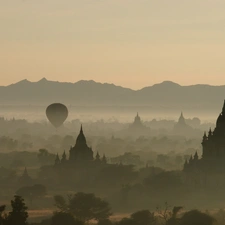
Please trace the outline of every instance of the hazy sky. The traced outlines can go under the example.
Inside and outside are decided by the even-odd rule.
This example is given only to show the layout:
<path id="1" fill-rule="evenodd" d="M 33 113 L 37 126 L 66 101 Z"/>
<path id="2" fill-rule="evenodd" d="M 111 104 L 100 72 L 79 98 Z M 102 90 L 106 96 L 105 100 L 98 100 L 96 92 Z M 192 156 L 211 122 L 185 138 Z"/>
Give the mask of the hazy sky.
<path id="1" fill-rule="evenodd" d="M 32 81 L 37 81 L 43 77 L 52 80 L 75 82 L 81 79 L 92 79 L 96 81 L 113 83 L 136 89 L 166 80 L 171 80 L 183 84 L 207 83 L 214 84 L 225 84 L 225 0 L 219 0 L 0 0 L 0 85 L 6 85 L 26 78 Z"/>

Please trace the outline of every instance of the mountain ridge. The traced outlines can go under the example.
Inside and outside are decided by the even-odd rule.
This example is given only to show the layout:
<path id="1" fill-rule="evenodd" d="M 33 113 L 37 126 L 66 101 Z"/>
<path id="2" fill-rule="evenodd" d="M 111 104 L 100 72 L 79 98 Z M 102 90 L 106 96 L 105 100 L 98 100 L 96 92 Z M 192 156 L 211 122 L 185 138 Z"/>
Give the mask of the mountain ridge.
<path id="1" fill-rule="evenodd" d="M 24 79 L 19 81 L 18 82 L 7 85 L 0 85 L 0 88 L 5 87 L 7 87 L 24 83 L 36 84 L 37 83 L 54 83 L 67 84 L 71 84 L 88 83 L 92 83 L 104 85 L 110 85 L 123 88 L 125 89 L 129 89 L 134 91 L 138 91 L 142 90 L 146 88 L 153 87 L 160 85 L 167 85 L 180 87 L 184 87 L 201 86 L 220 87 L 225 87 L 225 83 L 224 85 L 219 85 L 201 84 L 197 84 L 185 85 L 181 85 L 175 82 L 168 80 L 162 81 L 162 82 L 147 86 L 141 88 L 136 90 L 131 88 L 120 86 L 122 85 L 117 85 L 113 83 L 102 82 L 98 82 L 93 80 L 80 80 L 73 83 L 71 82 L 65 82 L 55 81 L 49 80 L 44 77 L 43 78 L 37 81 L 29 81 L 28 79 Z"/>
<path id="2" fill-rule="evenodd" d="M 225 98 L 225 85 L 216 86 L 205 84 L 200 84 L 184 86 L 171 81 L 167 81 L 149 86 L 144 87 L 138 90 L 127 88 L 113 84 L 96 82 L 93 80 L 81 80 L 74 83 L 66 82 L 50 81 L 45 78 L 43 78 L 36 82 L 32 82 L 26 79 L 20 81 L 16 83 L 5 86 L 0 86 L 0 104 L 48 104 L 54 102 L 60 102 L 75 105 L 101 105 L 108 106 L 106 105 L 136 106 L 140 105 L 154 107 L 175 107 L 179 108 L 188 107 L 200 107 L 206 108 L 222 106 L 221 105 Z"/>

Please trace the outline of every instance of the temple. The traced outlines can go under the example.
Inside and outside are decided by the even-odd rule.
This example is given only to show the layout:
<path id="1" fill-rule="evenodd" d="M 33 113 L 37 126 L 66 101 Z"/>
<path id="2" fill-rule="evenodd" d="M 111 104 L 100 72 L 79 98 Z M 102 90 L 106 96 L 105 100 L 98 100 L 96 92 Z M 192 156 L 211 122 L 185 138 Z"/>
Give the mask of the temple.
<path id="1" fill-rule="evenodd" d="M 31 185 L 33 182 L 32 178 L 30 177 L 27 171 L 27 170 L 26 166 L 22 175 L 19 179 L 19 184 L 22 185 Z"/>
<path id="2" fill-rule="evenodd" d="M 92 148 L 87 145 L 86 138 L 83 132 L 83 128 L 81 124 L 80 132 L 76 140 L 76 142 L 74 146 L 70 148 L 69 152 L 69 156 L 67 160 L 66 152 L 64 151 L 62 155 L 61 160 L 58 154 L 56 155 L 55 162 L 55 166 L 60 165 L 66 165 L 64 164 L 70 165 L 74 165 L 78 163 L 87 162 L 105 162 L 106 164 L 106 159 L 105 155 L 103 155 L 102 159 L 98 153 L 97 153 L 95 158 L 94 159 L 93 154 L 94 154 Z"/>
<path id="3" fill-rule="evenodd" d="M 71 147 L 70 152 L 69 160 L 72 161 L 81 161 L 85 160 L 85 161 L 89 160 L 93 160 L 93 153 L 92 148 L 88 147 L 86 141 L 86 139 L 84 135 L 82 125 L 81 126 L 80 132 L 76 140 L 76 143 L 74 147 Z"/>
<path id="4" fill-rule="evenodd" d="M 135 129 L 141 129 L 146 128 L 143 124 L 140 117 L 138 113 L 137 114 L 135 118 L 134 117 L 134 121 L 130 126 L 130 128 Z"/>
<path id="5" fill-rule="evenodd" d="M 189 160 L 185 162 L 184 169 L 184 171 L 196 170 L 196 169 L 201 171 L 208 172 L 225 172 L 225 118 L 225 100 L 223 106 L 222 111 L 219 115 L 217 120 L 215 129 L 212 132 L 211 128 L 209 129 L 208 134 L 204 133 L 202 143 L 202 157 L 200 160 L 196 152 L 195 157 L 191 156 Z"/>
<path id="6" fill-rule="evenodd" d="M 185 119 L 183 115 L 183 112 L 181 112 L 181 114 L 179 118 L 177 123 L 174 126 L 173 132 L 176 134 L 183 135 L 189 135 L 190 133 L 193 129 L 188 125 L 186 123 Z"/>

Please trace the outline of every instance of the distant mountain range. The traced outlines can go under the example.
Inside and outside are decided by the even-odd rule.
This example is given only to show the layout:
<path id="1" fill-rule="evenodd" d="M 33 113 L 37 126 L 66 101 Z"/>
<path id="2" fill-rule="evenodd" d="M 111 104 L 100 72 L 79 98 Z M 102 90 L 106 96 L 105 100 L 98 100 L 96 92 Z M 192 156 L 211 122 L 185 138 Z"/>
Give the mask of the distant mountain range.
<path id="1" fill-rule="evenodd" d="M 0 104 L 9 105 L 44 105 L 56 102 L 60 102 L 71 105 L 78 106 L 141 106 L 167 108 L 183 108 L 208 109 L 216 107 L 221 109 L 225 96 L 225 85 L 221 86 L 213 86 L 201 84 L 188 86 L 182 86 L 170 81 L 165 81 L 161 83 L 146 87 L 140 90 L 134 90 L 114 85 L 115 84 L 99 83 L 92 81 L 86 81 L 82 80 L 75 83 L 64 83 L 52 81 L 49 81 L 44 78 L 37 82 L 31 82 L 27 80 L 23 80 L 17 83 L 6 86 L 0 86 Z"/>

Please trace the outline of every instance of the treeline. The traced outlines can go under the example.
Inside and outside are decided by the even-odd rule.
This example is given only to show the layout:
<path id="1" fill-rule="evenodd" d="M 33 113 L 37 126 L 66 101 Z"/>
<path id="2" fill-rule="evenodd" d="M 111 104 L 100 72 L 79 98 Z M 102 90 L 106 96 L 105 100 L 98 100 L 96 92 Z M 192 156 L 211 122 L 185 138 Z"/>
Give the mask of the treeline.
<path id="1" fill-rule="evenodd" d="M 77 192 L 79 193 L 68 195 L 66 199 L 62 196 L 58 195 L 54 197 L 56 209 L 51 217 L 37 223 L 28 223 L 28 209 L 22 197 L 18 196 L 14 196 L 14 198 L 11 202 L 11 210 L 8 212 L 5 211 L 6 207 L 5 205 L 0 206 L 0 225 L 73 225 L 93 224 L 94 220 L 99 225 L 217 225 L 225 225 L 225 211 L 221 210 L 215 213 L 211 214 L 208 212 L 203 212 L 196 210 L 187 211 L 181 206 L 171 208 L 166 202 L 164 208 L 156 208 L 156 210 L 151 212 L 147 209 L 138 211 L 133 213 L 129 216 L 116 220 L 111 217 L 113 214 L 110 206 L 107 201 L 92 194 Z"/>

